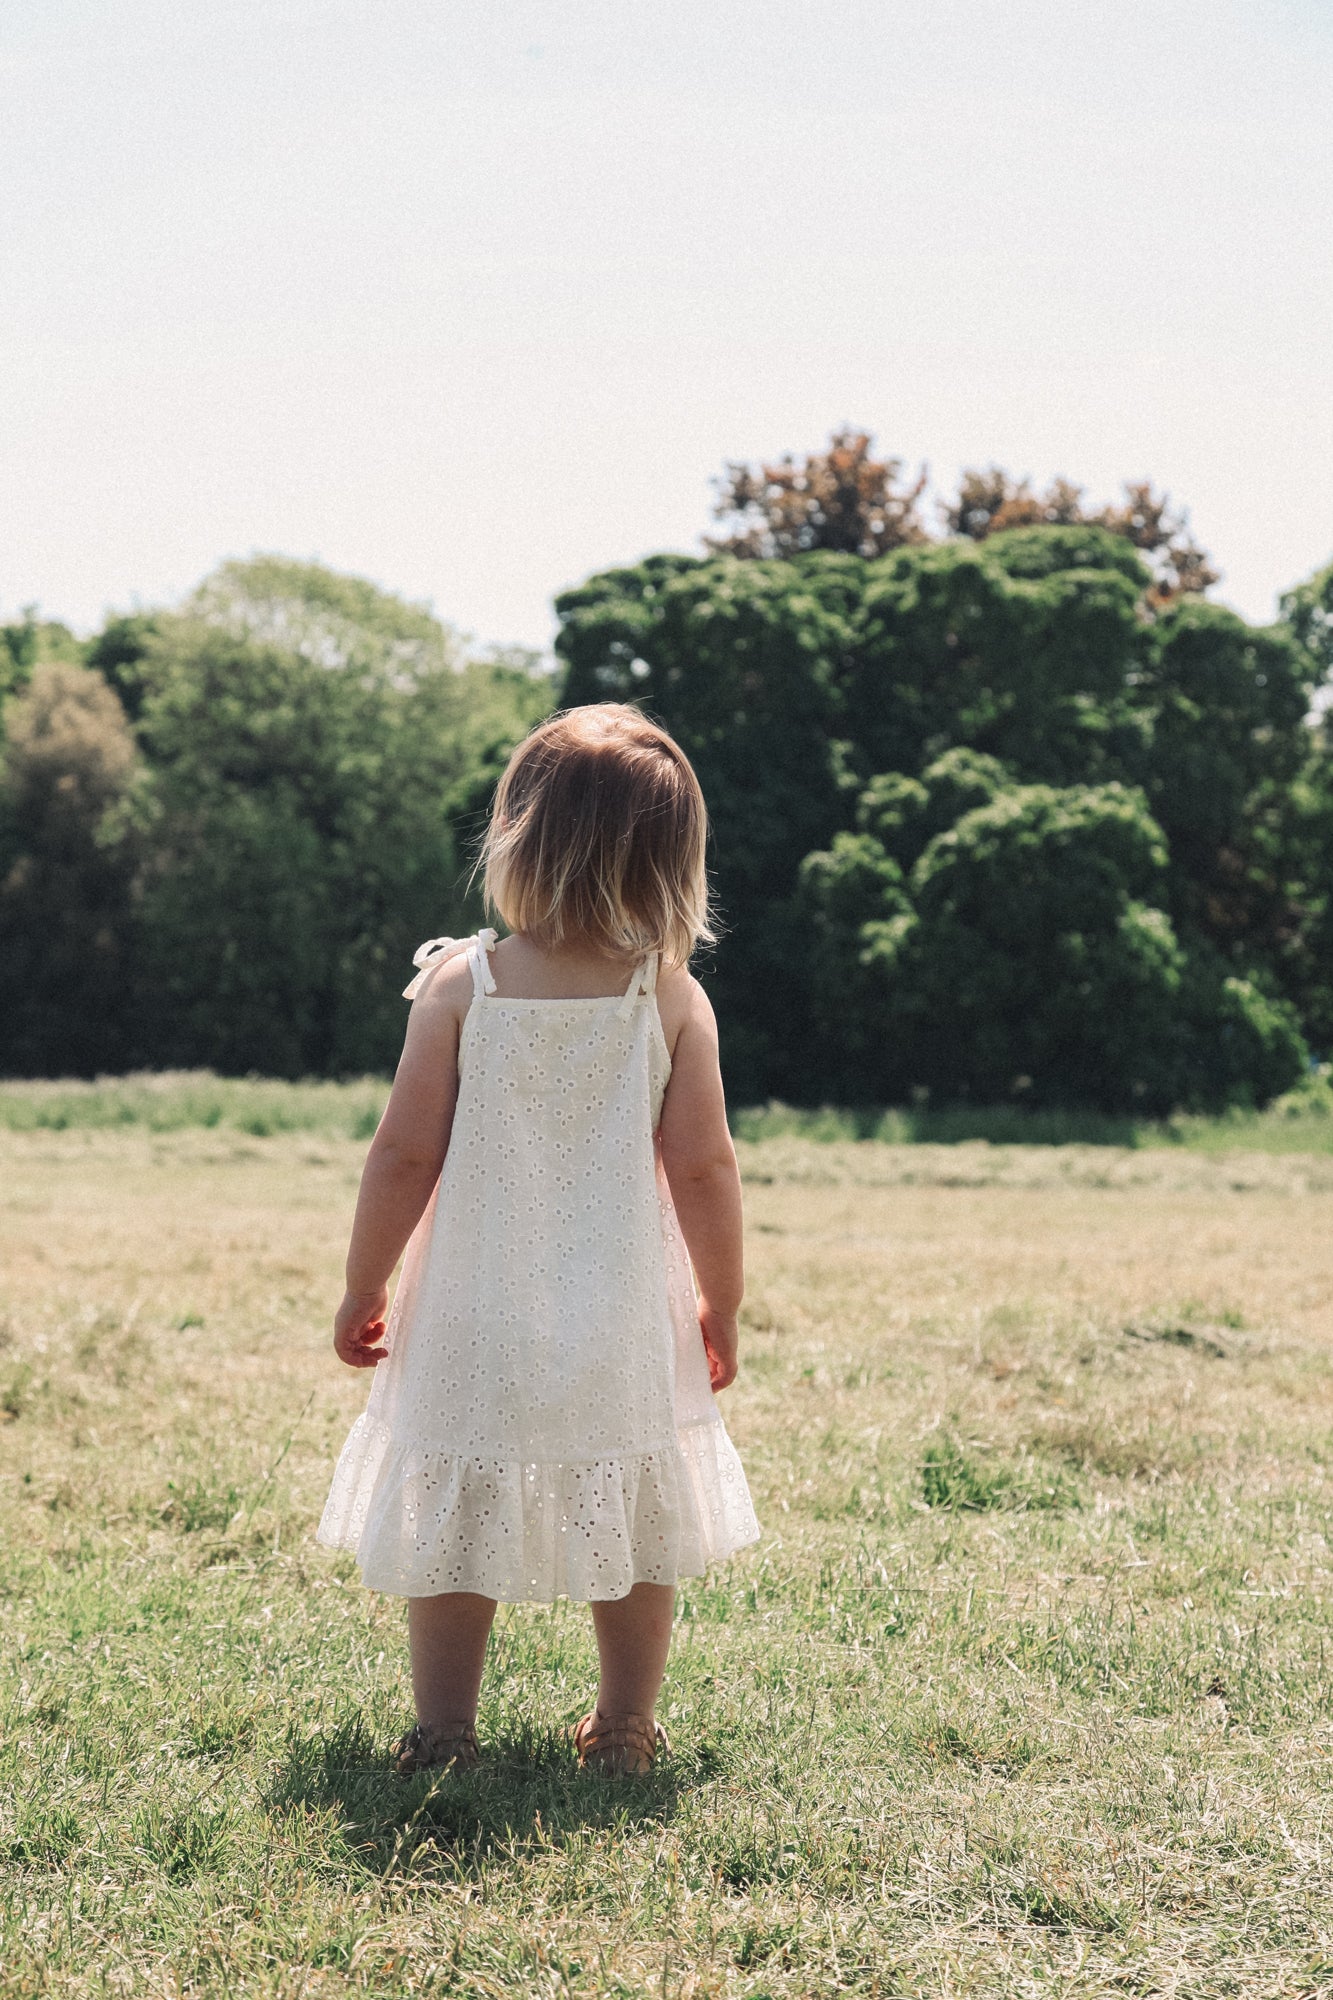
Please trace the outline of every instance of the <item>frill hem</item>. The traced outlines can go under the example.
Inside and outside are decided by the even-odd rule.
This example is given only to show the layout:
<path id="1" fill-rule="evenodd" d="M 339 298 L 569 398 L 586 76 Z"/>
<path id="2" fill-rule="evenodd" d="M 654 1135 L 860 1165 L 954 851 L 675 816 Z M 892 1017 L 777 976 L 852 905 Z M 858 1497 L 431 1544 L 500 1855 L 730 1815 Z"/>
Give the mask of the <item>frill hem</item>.
<path id="1" fill-rule="evenodd" d="M 708 1565 L 757 1540 L 760 1532 L 739 1458 L 720 1418 L 681 1426 L 672 1445 L 639 1455 L 574 1463 L 513 1463 L 443 1454 L 395 1441 L 388 1427 L 363 1415 L 353 1427 L 340 1456 L 316 1540 L 355 1553 L 366 1586 L 391 1595 L 423 1596 L 461 1589 L 505 1601 L 608 1600 L 624 1597 L 637 1581 L 665 1583 L 703 1574 Z"/>

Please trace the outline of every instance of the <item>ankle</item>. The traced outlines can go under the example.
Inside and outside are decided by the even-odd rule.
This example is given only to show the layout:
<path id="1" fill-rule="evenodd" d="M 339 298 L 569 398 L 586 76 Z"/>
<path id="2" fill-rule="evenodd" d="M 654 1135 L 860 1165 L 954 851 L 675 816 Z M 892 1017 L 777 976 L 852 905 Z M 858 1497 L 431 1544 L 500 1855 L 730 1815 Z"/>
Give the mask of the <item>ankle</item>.
<path id="1" fill-rule="evenodd" d="M 599 1694 L 594 1704 L 594 1714 L 598 1720 L 613 1723 L 620 1723 L 630 1719 L 642 1720 L 651 1727 L 655 1719 L 653 1702 L 609 1700 Z"/>

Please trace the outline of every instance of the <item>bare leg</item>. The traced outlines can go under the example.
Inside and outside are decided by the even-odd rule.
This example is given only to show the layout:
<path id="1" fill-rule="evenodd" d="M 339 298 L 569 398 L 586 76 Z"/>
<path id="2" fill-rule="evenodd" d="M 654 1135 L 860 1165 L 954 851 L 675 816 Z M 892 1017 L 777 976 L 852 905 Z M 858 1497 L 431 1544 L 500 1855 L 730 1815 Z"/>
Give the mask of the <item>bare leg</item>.
<path id="1" fill-rule="evenodd" d="M 640 1582 L 622 1599 L 593 1602 L 592 1610 L 600 1663 L 600 1683 L 595 1707 L 602 1717 L 613 1720 L 632 1714 L 652 1720 L 665 1669 L 672 1633 L 675 1587 Z"/>
<path id="2" fill-rule="evenodd" d="M 413 1686 L 418 1721 L 428 1728 L 475 1720 L 486 1647 L 496 1608 L 496 1601 L 473 1593 L 456 1592 L 409 1600 L 408 1622 Z"/>

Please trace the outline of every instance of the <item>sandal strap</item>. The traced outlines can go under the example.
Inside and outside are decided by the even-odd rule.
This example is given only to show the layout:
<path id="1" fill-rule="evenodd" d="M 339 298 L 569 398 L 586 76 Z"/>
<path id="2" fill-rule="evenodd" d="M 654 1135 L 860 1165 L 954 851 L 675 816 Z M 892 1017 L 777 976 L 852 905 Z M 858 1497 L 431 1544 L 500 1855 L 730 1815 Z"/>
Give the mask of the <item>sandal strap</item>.
<path id="1" fill-rule="evenodd" d="M 474 1723 L 465 1721 L 433 1725 L 414 1724 L 397 1745 L 395 1753 L 400 1769 L 412 1770 L 456 1762 L 469 1767 L 478 1761 L 480 1753 Z"/>
<path id="2" fill-rule="evenodd" d="M 659 1749 L 670 1749 L 665 1732 L 660 1724 L 642 1715 L 632 1714 L 612 1718 L 604 1717 L 594 1708 L 576 1726 L 573 1739 L 582 1766 L 592 1762 L 619 1770 L 644 1770 L 653 1767 Z"/>

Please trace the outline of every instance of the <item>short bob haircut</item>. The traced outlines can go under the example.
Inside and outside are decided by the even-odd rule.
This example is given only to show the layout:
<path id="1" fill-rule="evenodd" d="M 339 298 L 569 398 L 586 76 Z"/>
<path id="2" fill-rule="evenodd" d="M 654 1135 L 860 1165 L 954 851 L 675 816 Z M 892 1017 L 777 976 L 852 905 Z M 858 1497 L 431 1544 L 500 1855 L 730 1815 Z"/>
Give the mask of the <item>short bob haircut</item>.
<path id="1" fill-rule="evenodd" d="M 501 778 L 479 858 L 486 902 L 508 927 L 547 949 L 575 943 L 615 958 L 659 952 L 668 964 L 685 965 L 696 943 L 714 941 L 705 864 L 707 813 L 698 780 L 685 754 L 669 735 L 632 706 L 607 702 L 566 710 L 544 721 L 516 747 Z"/>

